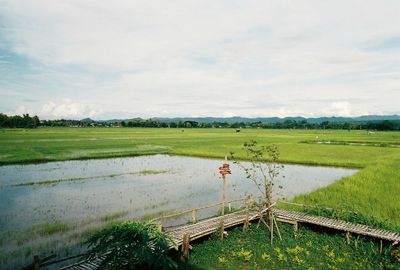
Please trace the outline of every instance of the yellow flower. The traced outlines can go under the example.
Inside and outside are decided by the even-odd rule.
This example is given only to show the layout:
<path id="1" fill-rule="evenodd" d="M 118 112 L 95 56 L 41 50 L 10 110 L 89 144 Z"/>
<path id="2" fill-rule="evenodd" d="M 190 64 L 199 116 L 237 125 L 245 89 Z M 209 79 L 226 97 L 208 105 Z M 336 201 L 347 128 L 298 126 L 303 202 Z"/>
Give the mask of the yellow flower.
<path id="1" fill-rule="evenodd" d="M 298 265 L 300 265 L 304 264 L 304 260 L 300 259 L 297 255 L 293 258 L 293 262 Z"/>
<path id="2" fill-rule="evenodd" d="M 345 260 L 345 258 L 338 258 L 337 257 L 336 262 L 341 263 L 343 263 Z"/>
<path id="3" fill-rule="evenodd" d="M 221 264 L 226 264 L 228 262 L 226 258 L 224 257 L 218 257 L 218 262 Z"/>
<path id="4" fill-rule="evenodd" d="M 263 253 L 261 257 L 263 260 L 268 261 L 272 258 L 271 257 L 269 254 Z"/>
<path id="5" fill-rule="evenodd" d="M 287 261 L 287 259 L 285 255 L 281 253 L 279 253 L 278 256 L 278 260 L 281 261 Z"/>
<path id="6" fill-rule="evenodd" d="M 328 258 L 333 259 L 335 258 L 335 255 L 333 251 L 329 251 L 331 252 L 327 252 L 326 254 Z"/>

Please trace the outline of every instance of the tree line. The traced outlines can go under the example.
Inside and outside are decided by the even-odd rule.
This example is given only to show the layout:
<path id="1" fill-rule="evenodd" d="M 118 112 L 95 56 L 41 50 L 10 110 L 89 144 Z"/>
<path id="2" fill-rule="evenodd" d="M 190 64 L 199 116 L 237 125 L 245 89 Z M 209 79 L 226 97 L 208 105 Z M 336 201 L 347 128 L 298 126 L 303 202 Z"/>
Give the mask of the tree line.
<path id="1" fill-rule="evenodd" d="M 0 127 L 5 128 L 35 128 L 39 126 L 40 124 L 40 119 L 36 115 L 32 117 L 28 114 L 23 114 L 22 116 L 16 115 L 12 116 L 8 116 L 5 114 L 0 113 Z"/>
<path id="2" fill-rule="evenodd" d="M 225 122 L 217 122 L 207 123 L 192 121 L 166 122 L 162 122 L 155 120 L 148 119 L 146 120 L 123 121 L 119 123 L 123 127 L 144 127 L 167 128 L 237 128 L 235 129 L 244 128 L 252 128 L 275 129 L 331 129 L 354 130 L 372 130 L 389 131 L 400 130 L 400 121 L 392 120 L 357 122 L 332 122 L 326 121 L 318 123 L 311 123 L 304 120 L 299 121 L 293 120 L 287 120 L 283 122 L 270 123 L 254 122 L 247 123 L 245 122 L 239 122 L 230 124 Z"/>
<path id="3" fill-rule="evenodd" d="M 368 130 L 391 131 L 400 130 L 400 120 L 394 120 L 373 121 L 335 122 L 331 122 L 327 121 L 314 123 L 303 120 L 298 121 L 294 120 L 286 120 L 282 122 L 267 123 L 259 122 L 239 122 L 235 123 L 217 122 L 208 123 L 193 121 L 187 121 L 167 122 L 149 119 L 140 119 L 121 121 L 117 120 L 113 121 L 96 121 L 91 119 L 75 120 L 60 119 L 56 120 L 39 120 L 38 116 L 31 117 L 29 114 L 10 116 L 0 113 L 0 128 L 35 128 L 39 126 L 50 127 L 127 127 L 170 128 L 236 128 L 234 129 L 247 128 L 278 129 L 331 129 L 354 130 Z"/>

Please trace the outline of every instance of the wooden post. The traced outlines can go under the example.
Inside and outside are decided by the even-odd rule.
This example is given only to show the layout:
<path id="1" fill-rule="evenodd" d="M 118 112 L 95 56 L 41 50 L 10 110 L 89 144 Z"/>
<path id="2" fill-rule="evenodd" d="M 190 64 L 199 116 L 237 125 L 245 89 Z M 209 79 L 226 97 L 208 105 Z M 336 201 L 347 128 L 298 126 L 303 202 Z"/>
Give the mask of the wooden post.
<path id="1" fill-rule="evenodd" d="M 383 242 L 384 241 L 380 240 L 380 254 L 382 254 L 383 250 Z"/>
<path id="2" fill-rule="evenodd" d="M 160 221 L 155 224 L 157 224 L 157 228 L 161 233 L 162 231 L 162 225 L 161 221 Z"/>
<path id="3" fill-rule="evenodd" d="M 228 203 L 228 208 L 230 213 L 232 210 L 231 203 Z"/>
<path id="4" fill-rule="evenodd" d="M 220 240 L 224 240 L 224 220 L 225 219 L 221 218 L 220 225 Z"/>
<path id="5" fill-rule="evenodd" d="M 181 250 L 183 259 L 187 259 L 189 255 L 190 245 L 190 237 L 188 233 L 185 233 L 183 236 L 183 238 Z"/>
<path id="6" fill-rule="evenodd" d="M 221 233 L 220 237 L 222 241 L 224 237 L 224 222 L 225 206 L 225 202 L 226 184 L 226 177 L 225 173 L 222 174 L 223 186 L 221 202 L 221 224 L 220 222 L 221 228 Z M 225 165 L 227 162 L 227 156 L 225 156 Z"/>
<path id="7" fill-rule="evenodd" d="M 249 196 L 248 196 L 245 201 L 246 205 L 246 216 L 245 221 L 243 226 L 243 230 L 244 232 L 248 230 L 249 226 L 249 202 L 250 204 L 249 200 Z"/>
<path id="8" fill-rule="evenodd" d="M 296 221 L 294 221 L 293 228 L 296 233 L 298 230 L 298 222 Z"/>
<path id="9" fill-rule="evenodd" d="M 250 213 L 246 212 L 246 216 L 245 221 L 243 226 L 243 230 L 244 232 L 248 230 L 249 228 L 249 214 Z"/>
<path id="10" fill-rule="evenodd" d="M 33 269 L 35 270 L 39 270 L 40 268 L 40 262 L 39 257 L 38 255 L 34 255 L 33 262 Z"/>
<path id="11" fill-rule="evenodd" d="M 271 242 L 271 246 L 273 244 L 274 232 L 273 230 L 274 226 L 273 222 L 271 209 L 269 209 L 267 213 L 268 217 L 269 221 L 268 219 L 270 231 Z"/>
<path id="12" fill-rule="evenodd" d="M 221 215 L 224 216 L 225 212 L 225 200 L 226 184 L 226 177 L 223 173 L 222 177 L 223 183 L 223 188 L 221 202 Z"/>
<path id="13" fill-rule="evenodd" d="M 193 209 L 192 212 L 192 222 L 193 224 L 196 223 L 196 209 Z"/>
<path id="14" fill-rule="evenodd" d="M 348 230 L 346 233 L 346 243 L 349 244 L 350 244 L 350 233 Z"/>

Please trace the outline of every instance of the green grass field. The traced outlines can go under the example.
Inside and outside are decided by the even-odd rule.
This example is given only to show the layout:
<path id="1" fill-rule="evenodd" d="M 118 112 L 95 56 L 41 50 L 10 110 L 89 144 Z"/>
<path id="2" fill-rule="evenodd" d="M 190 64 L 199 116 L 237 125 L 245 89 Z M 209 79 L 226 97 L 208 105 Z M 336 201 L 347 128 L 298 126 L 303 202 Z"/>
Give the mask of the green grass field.
<path id="1" fill-rule="evenodd" d="M 371 135 L 364 131 L 283 130 L 244 129 L 239 134 L 232 129 L 184 129 L 106 128 L 40 128 L 32 130 L 14 129 L 0 129 L 0 165 L 65 160 L 130 156 L 161 153 L 217 158 L 222 158 L 231 152 L 235 152 L 235 157 L 246 158 L 241 148 L 245 141 L 255 140 L 260 144 L 276 144 L 280 150 L 282 162 L 302 164 L 361 168 L 357 174 L 340 180 L 329 186 L 295 198 L 294 202 L 309 205 L 314 205 L 356 211 L 358 216 L 342 214 L 347 212 L 335 212 L 342 213 L 341 218 L 400 231 L 400 201 L 397 197 L 400 193 L 400 132 L 377 132 Z M 271 246 L 266 232 L 253 228 L 248 233 L 242 233 L 237 229 L 231 232 L 229 237 L 223 242 L 212 238 L 195 245 L 189 263 L 202 269 L 372 269 L 399 269 L 399 264 L 391 262 L 387 250 L 384 256 L 380 255 L 378 244 L 367 239 L 354 239 L 350 245 L 345 244 L 343 235 L 320 233 L 302 228 L 295 238 L 287 226 L 282 225 L 284 240 Z M 46 228 L 49 232 L 62 228 L 62 223 Z M 340 142 L 337 144 L 324 144 L 316 142 Z M 333 213 L 322 213 L 328 215 Z"/>
<path id="2" fill-rule="evenodd" d="M 400 192 L 400 148 L 391 146 L 351 145 L 339 144 L 335 145 L 312 143 L 319 141 L 329 141 L 374 143 L 384 145 L 398 144 L 400 140 L 400 132 L 377 132 L 371 135 L 364 131 L 289 130 L 244 129 L 239 134 L 232 129 L 162 129 L 137 128 L 40 128 L 36 129 L 0 129 L 0 164 L 25 163 L 74 159 L 99 158 L 161 153 L 219 158 L 232 152 L 238 157 L 245 158 L 241 148 L 244 142 L 253 139 L 262 144 L 276 144 L 281 152 L 281 162 L 291 163 L 362 168 L 360 172 L 312 193 L 297 197 L 294 201 L 305 204 L 329 206 L 335 208 L 343 208 L 356 211 L 362 215 L 399 230 L 400 226 L 400 201 L 397 196 Z"/>

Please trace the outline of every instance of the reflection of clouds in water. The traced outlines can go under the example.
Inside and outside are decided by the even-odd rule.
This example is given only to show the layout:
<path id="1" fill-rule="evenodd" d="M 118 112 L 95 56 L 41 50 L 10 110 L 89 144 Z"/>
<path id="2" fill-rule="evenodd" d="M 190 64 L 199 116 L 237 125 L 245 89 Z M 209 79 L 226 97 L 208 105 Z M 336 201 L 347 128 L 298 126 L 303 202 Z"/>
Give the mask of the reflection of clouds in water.
<path id="1" fill-rule="evenodd" d="M 53 179 L 97 176 L 95 175 L 127 174 L 91 180 L 60 183 L 54 186 L 16 187 L 7 186 L 0 190 L 0 201 L 6 203 L 8 207 L 0 209 L 0 218 L 8 220 L 2 226 L 2 231 L 8 228 L 29 226 L 36 223 L 58 219 L 76 222 L 108 213 L 125 210 L 130 212 L 130 217 L 135 218 L 159 211 L 170 211 L 189 208 L 214 203 L 220 200 L 222 184 L 218 170 L 223 160 L 161 155 L 121 158 L 75 161 L 56 162 L 32 165 L 5 166 L 0 168 L 0 182 L 11 184 L 17 181 L 35 181 L 43 179 Z M 275 189 L 284 197 L 291 197 L 297 194 L 308 192 L 316 188 L 325 186 L 337 179 L 347 175 L 353 174 L 356 170 L 292 165 L 286 165 L 276 182 Z M 232 164 L 232 175 L 227 175 L 227 199 L 235 199 L 239 197 L 243 197 L 246 192 L 252 192 L 258 195 L 256 188 L 250 180 L 246 179 L 243 170 Z M 133 171 L 138 172 L 146 170 L 163 170 L 171 172 L 164 173 L 143 175 L 129 174 Z M 284 187 L 278 190 L 279 185 Z"/>

